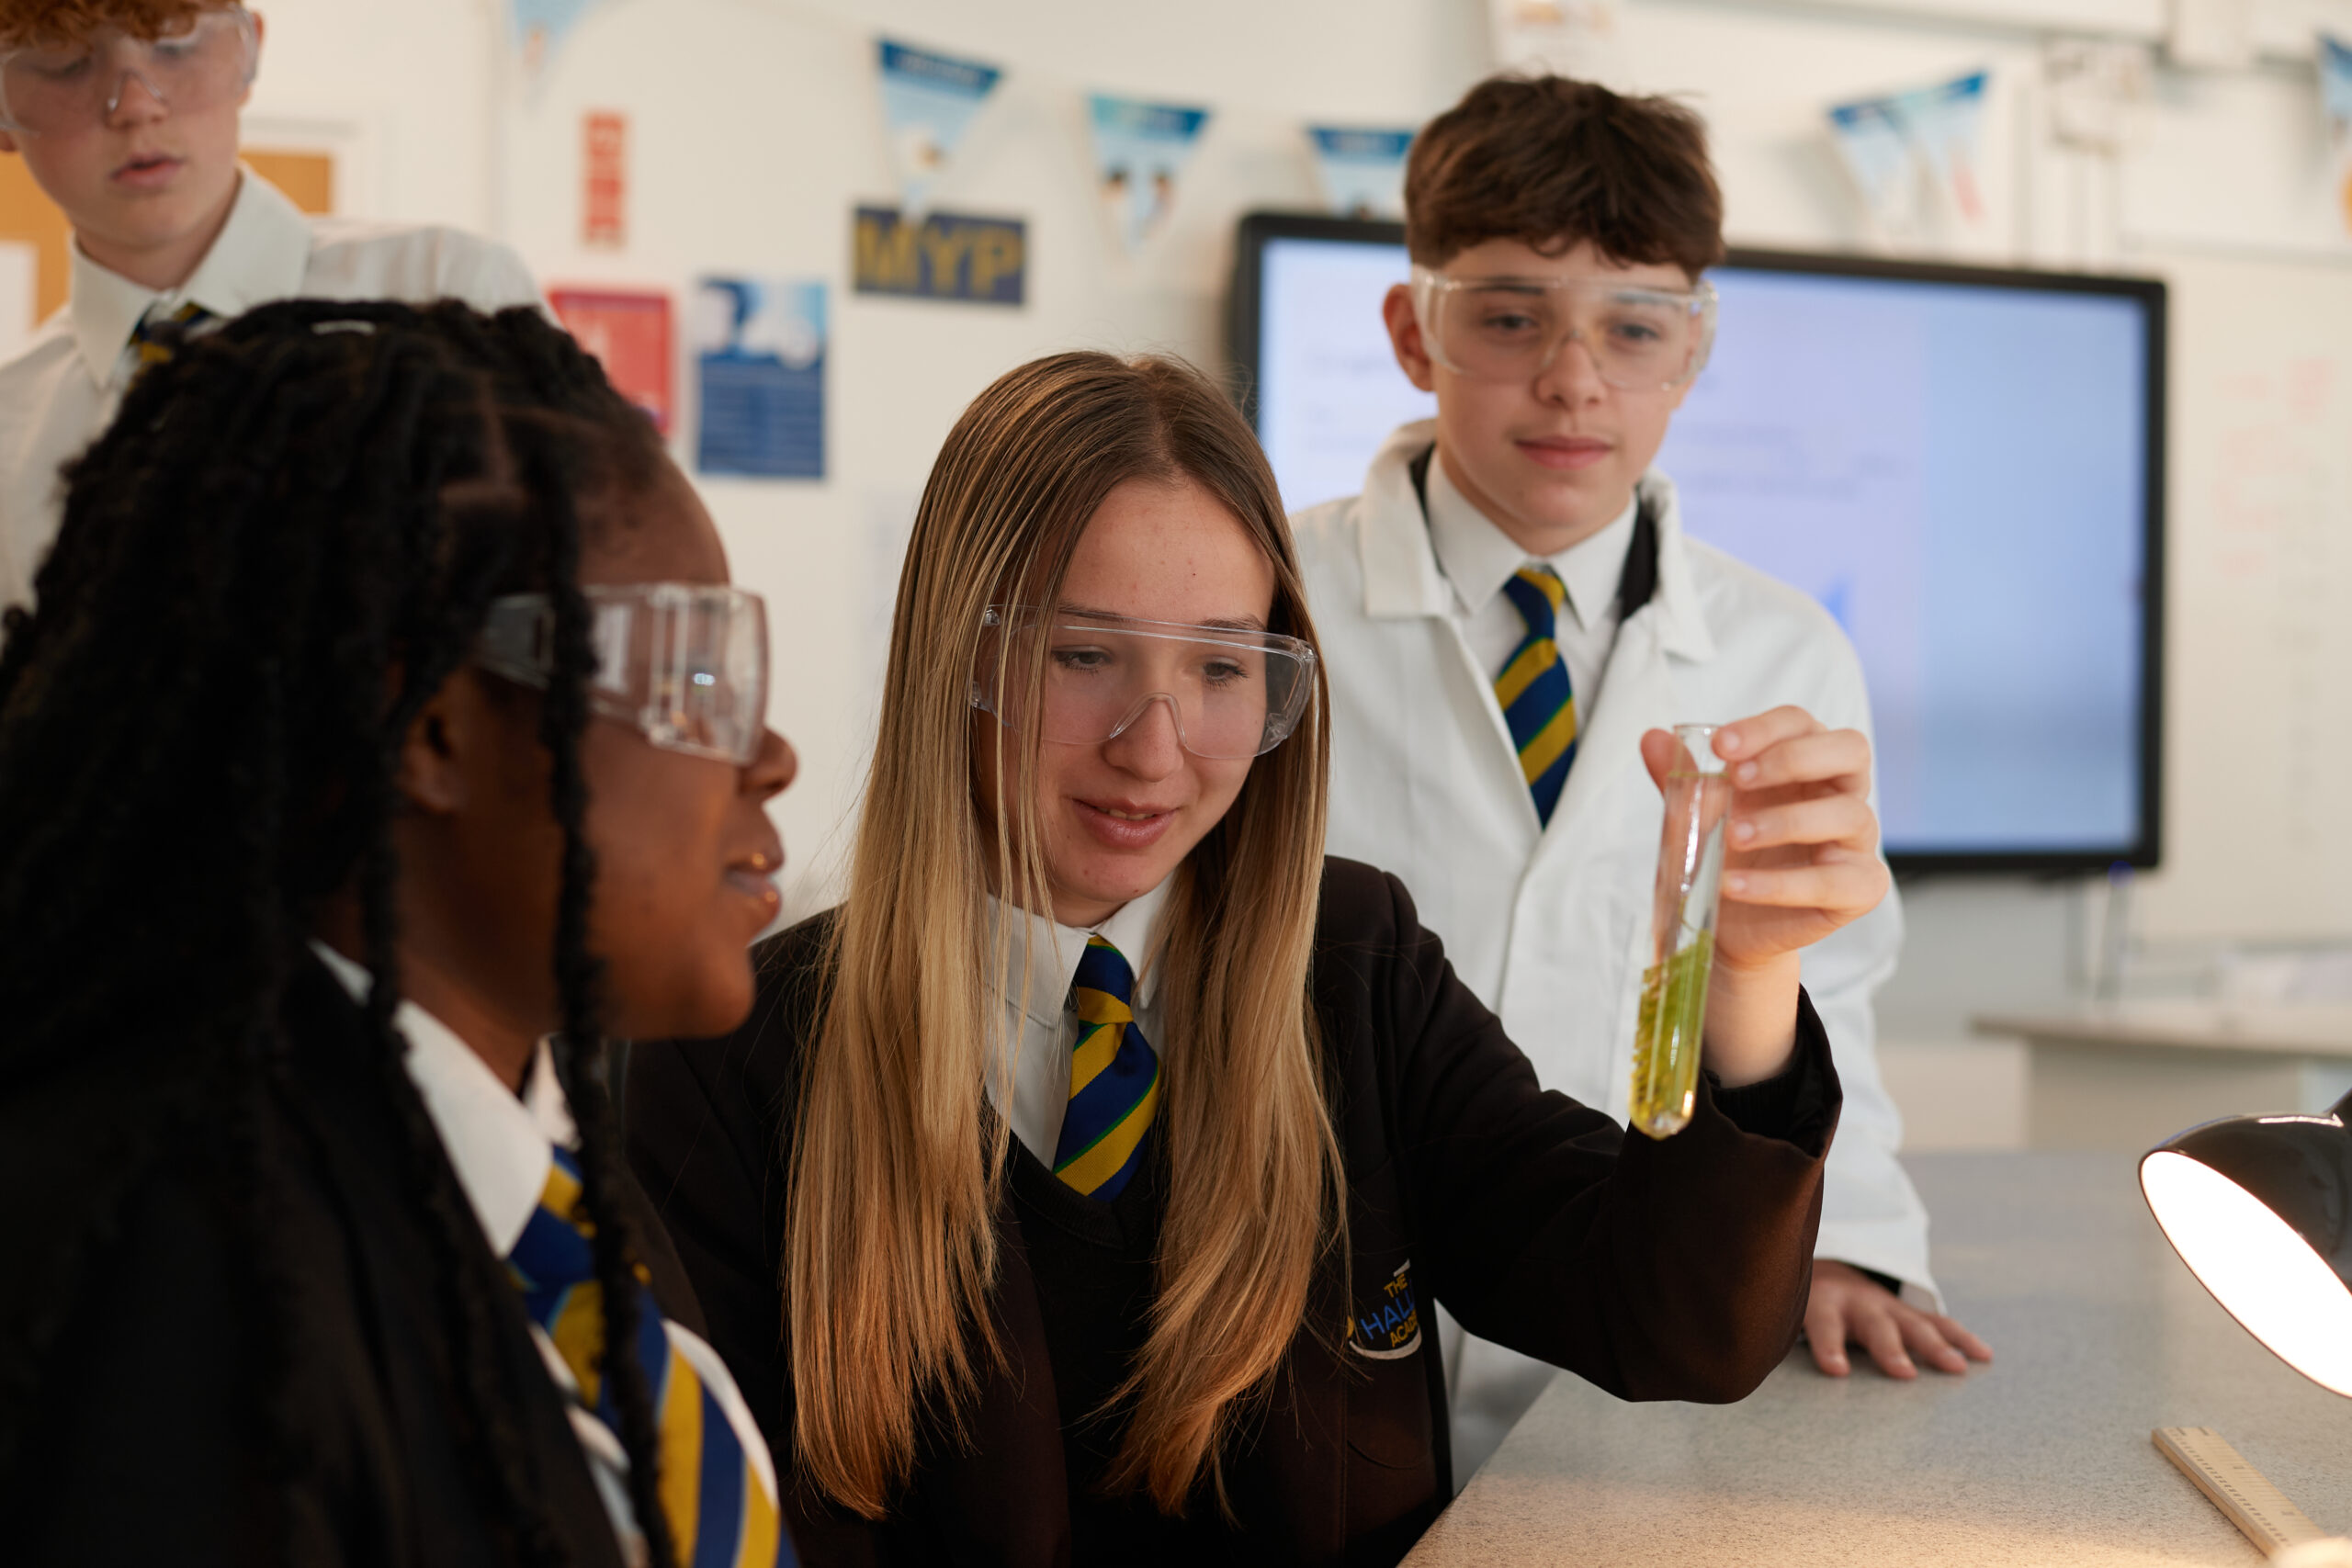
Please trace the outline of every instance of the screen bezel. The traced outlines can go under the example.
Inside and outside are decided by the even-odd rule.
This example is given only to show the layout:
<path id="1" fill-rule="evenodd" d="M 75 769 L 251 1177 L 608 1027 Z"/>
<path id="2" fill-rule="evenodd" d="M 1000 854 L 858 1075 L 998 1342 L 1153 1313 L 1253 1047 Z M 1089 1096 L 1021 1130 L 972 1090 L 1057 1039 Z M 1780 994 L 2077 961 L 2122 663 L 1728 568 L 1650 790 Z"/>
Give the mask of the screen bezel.
<path id="1" fill-rule="evenodd" d="M 1940 284 L 2028 292 L 2087 294 L 2129 299 L 2140 307 L 2145 364 L 2143 547 L 2143 557 L 2138 774 L 2138 831 L 2128 842 L 2050 848 L 1912 849 L 1887 852 L 1888 863 L 1900 877 L 1939 873 L 2068 874 L 2128 866 L 2144 871 L 2160 864 L 2163 838 L 2163 703 L 2165 665 L 2167 288 L 2161 279 L 1980 266 L 1753 248 L 1734 248 L 1721 265 L 1745 270 Z M 1261 365 L 1263 257 L 1270 241 L 1311 240 L 1397 246 L 1405 242 L 1402 223 L 1262 210 L 1240 219 L 1227 312 L 1227 344 L 1235 398 L 1255 431 L 1260 422 L 1256 392 Z"/>

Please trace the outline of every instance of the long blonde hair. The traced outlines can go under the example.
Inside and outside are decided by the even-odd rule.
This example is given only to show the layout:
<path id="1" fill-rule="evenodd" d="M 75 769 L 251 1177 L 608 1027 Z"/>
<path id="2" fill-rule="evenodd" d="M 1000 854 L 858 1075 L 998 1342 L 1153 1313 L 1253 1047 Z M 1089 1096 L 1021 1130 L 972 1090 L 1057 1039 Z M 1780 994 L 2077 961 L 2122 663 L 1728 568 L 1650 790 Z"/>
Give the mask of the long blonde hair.
<path id="1" fill-rule="evenodd" d="M 1008 1130 L 985 1104 L 986 1076 L 1003 1072 L 1008 1027 L 989 1025 L 991 982 L 1007 985 L 1005 943 L 988 943 L 984 888 L 996 886 L 1014 909 L 1051 908 L 1027 767 L 1039 737 L 990 723 L 978 757 L 969 698 L 989 604 L 1055 603 L 1080 532 L 1114 487 L 1133 479 L 1199 484 L 1244 525 L 1276 570 L 1272 628 L 1313 641 L 1295 552 L 1272 479 L 1253 436 L 1216 388 L 1181 360 L 1071 352 L 1008 373 L 976 399 L 948 436 L 923 494 L 897 599 L 878 739 L 842 905 L 827 952 L 831 996 L 812 1037 L 793 1139 L 784 1271 L 799 1469 L 823 1495 L 867 1517 L 882 1517 L 926 1437 L 959 1441 L 981 1377 L 1004 1357 L 990 1311 Z M 1327 1247 L 1343 1247 L 1340 1168 L 1307 983 L 1321 874 L 1329 746 L 1319 666 L 1315 705 L 1290 739 L 1255 761 L 1235 804 L 1175 874 L 1159 948 L 1163 1130 L 1170 1177 L 1147 1342 L 1113 1404 L 1126 1411 L 1125 1436 L 1105 1482 L 1178 1515 L 1204 1475 L 1224 1509 L 1220 1442 L 1272 1377 L 1306 1318 L 1310 1280 Z M 986 821 L 975 790 L 979 768 L 992 769 L 1004 831 Z M 1038 692 L 1046 666 L 1042 642 L 1027 669 L 998 671 Z"/>

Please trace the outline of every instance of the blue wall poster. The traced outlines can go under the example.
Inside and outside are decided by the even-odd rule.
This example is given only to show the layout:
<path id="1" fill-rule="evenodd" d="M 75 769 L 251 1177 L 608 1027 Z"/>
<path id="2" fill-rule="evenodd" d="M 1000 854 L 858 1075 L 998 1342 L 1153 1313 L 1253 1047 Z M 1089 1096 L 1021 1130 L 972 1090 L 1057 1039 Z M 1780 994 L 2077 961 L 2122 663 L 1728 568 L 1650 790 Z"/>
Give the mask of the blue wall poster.
<path id="1" fill-rule="evenodd" d="M 853 286 L 856 292 L 1013 306 L 1025 302 L 1025 224 L 1020 220 L 976 217 L 934 210 L 919 218 L 890 208 L 861 206 L 854 210 Z"/>
<path id="2" fill-rule="evenodd" d="M 825 471 L 826 287 L 822 282 L 707 276 L 696 284 L 690 312 L 689 339 L 697 366 L 698 413 L 697 468 L 704 474 L 821 479 Z"/>

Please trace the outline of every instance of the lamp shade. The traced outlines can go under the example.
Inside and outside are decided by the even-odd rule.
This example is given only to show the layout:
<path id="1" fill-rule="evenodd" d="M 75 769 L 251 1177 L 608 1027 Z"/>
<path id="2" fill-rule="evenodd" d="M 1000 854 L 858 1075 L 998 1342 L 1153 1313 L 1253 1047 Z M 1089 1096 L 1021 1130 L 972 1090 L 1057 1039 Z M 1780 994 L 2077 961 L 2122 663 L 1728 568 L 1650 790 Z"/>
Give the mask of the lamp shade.
<path id="1" fill-rule="evenodd" d="M 2237 1116 L 2207 1122 L 2177 1134 L 2143 1156 L 2139 1169 L 2143 1196 L 2171 1245 L 2214 1298 L 2260 1341 L 2304 1375 L 2338 1393 L 2352 1396 L 2352 1094 L 2324 1115 Z"/>

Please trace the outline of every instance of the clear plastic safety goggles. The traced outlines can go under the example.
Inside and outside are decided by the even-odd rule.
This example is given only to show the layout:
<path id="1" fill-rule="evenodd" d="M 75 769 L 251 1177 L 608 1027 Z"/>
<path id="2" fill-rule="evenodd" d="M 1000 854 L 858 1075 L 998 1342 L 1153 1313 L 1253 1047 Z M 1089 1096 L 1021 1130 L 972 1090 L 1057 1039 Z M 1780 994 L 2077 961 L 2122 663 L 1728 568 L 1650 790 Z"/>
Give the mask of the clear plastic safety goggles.
<path id="1" fill-rule="evenodd" d="M 582 589 L 592 614 L 590 638 L 597 665 L 588 693 L 594 712 L 632 725 L 657 747 L 744 766 L 755 760 L 763 742 L 769 668 L 764 604 L 758 595 L 725 585 L 656 582 Z M 554 668 L 554 613 L 546 593 L 525 593 L 495 599 L 474 650 L 475 662 L 508 679 L 544 690 Z"/>
<path id="2" fill-rule="evenodd" d="M 1481 380 L 1527 381 L 1549 369 L 1570 341 L 1582 343 L 1604 383 L 1627 391 L 1667 391 L 1687 385 L 1705 365 L 1715 332 L 1717 295 L 1706 281 L 1689 290 L 1657 289 L 1599 277 L 1454 277 L 1416 265 L 1410 278 L 1417 315 L 1430 356 L 1452 372 Z"/>
<path id="3" fill-rule="evenodd" d="M 1301 639 L 1269 632 L 998 606 L 988 608 L 971 703 L 1016 730 L 1023 727 L 1028 679 L 1042 649 L 1044 659 L 1038 730 L 1044 739 L 1057 744 L 1092 745 L 1111 740 L 1139 722 L 1157 703 L 1168 705 L 1184 750 L 1205 759 L 1251 758 L 1272 750 L 1294 731 L 1314 699 L 1316 653 Z"/>
<path id="4" fill-rule="evenodd" d="M 253 17 L 241 5 L 200 11 L 173 30 L 147 39 L 113 28 L 100 28 L 82 41 L 22 47 L 0 55 L 0 129 L 33 135 L 59 133 L 102 123 L 116 114 L 131 80 L 137 78 L 151 97 L 175 113 L 190 113 L 240 98 L 254 78 L 259 43 Z"/>

